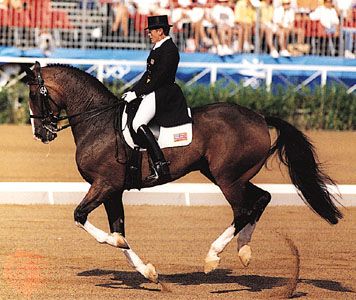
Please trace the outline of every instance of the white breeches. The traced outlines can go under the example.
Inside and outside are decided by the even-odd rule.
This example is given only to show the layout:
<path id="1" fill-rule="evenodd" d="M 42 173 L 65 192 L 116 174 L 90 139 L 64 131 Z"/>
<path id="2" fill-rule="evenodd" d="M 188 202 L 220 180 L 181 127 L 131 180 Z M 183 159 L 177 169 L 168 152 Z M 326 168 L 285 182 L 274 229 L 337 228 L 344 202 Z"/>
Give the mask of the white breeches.
<path id="1" fill-rule="evenodd" d="M 132 125 L 135 132 L 137 133 L 138 128 L 143 124 L 147 125 L 151 119 L 155 116 L 156 108 L 155 92 L 153 92 L 143 97 L 143 99 L 141 103 L 133 120 L 133 124 Z"/>

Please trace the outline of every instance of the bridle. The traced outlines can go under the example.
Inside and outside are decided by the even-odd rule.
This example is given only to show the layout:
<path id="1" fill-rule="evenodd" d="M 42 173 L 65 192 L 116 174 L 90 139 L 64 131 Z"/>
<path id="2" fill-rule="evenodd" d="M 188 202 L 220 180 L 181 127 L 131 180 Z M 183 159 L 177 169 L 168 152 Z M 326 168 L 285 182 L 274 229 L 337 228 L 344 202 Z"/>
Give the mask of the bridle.
<path id="1" fill-rule="evenodd" d="M 38 85 L 36 96 L 40 103 L 41 110 L 39 115 L 30 114 L 30 118 L 35 119 L 40 119 L 44 128 L 54 134 L 62 130 L 74 125 L 69 123 L 62 126 L 57 125 L 60 121 L 67 120 L 69 121 L 74 118 L 82 115 L 86 115 L 85 120 L 96 117 L 101 114 L 114 108 L 118 108 L 127 103 L 124 101 L 119 101 L 113 104 L 104 105 L 100 107 L 70 115 L 60 116 L 61 108 L 50 96 L 47 88 L 42 77 L 40 69 L 37 72 L 36 78 L 33 80 L 28 82 L 28 86 L 34 85 Z M 57 109 L 58 113 L 54 112 L 51 106 L 51 102 Z M 79 122 L 76 122 L 77 125 Z"/>
<path id="2" fill-rule="evenodd" d="M 58 126 L 58 122 L 65 120 L 70 118 L 70 116 L 60 116 L 61 109 L 57 103 L 49 96 L 48 90 L 44 83 L 40 70 L 39 70 L 36 77 L 36 81 L 31 81 L 27 84 L 32 85 L 38 85 L 36 96 L 40 103 L 40 115 L 36 115 L 30 114 L 30 118 L 35 119 L 40 119 L 44 128 L 50 132 L 55 133 L 64 129 L 70 126 L 70 123 L 60 127 Z M 51 103 L 59 110 L 57 114 L 52 110 Z"/>

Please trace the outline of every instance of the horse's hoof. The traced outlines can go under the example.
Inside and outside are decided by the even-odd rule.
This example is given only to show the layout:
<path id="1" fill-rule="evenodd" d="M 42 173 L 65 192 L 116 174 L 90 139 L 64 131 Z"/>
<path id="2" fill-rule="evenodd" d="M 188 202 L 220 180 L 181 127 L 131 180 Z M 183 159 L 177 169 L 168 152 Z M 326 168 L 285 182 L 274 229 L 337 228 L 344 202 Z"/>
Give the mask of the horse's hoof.
<path id="1" fill-rule="evenodd" d="M 251 258 L 252 254 L 251 247 L 249 245 L 245 245 L 241 247 L 238 253 L 238 255 L 242 264 L 246 267 L 249 265 Z"/>
<path id="2" fill-rule="evenodd" d="M 159 284 L 158 277 L 158 273 L 156 271 L 155 267 L 150 263 L 149 262 L 146 266 L 146 269 L 144 273 L 144 276 L 151 281 L 157 284 L 158 282 Z"/>
<path id="3" fill-rule="evenodd" d="M 216 258 L 206 258 L 205 261 L 204 270 L 205 274 L 207 274 L 211 272 L 216 269 L 219 265 L 220 261 L 220 258 L 218 257 Z"/>

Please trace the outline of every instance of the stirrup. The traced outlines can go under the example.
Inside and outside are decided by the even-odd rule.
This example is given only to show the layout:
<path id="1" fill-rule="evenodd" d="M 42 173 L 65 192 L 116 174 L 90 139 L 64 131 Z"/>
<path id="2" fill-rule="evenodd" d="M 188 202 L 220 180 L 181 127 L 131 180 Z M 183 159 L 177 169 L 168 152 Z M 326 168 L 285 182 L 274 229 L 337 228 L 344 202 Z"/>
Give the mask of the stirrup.
<path id="1" fill-rule="evenodd" d="M 151 166 L 152 171 L 151 175 L 147 176 L 145 180 L 146 183 L 150 183 L 161 182 L 167 180 L 168 180 L 171 178 L 169 170 L 170 161 L 158 161 Z"/>

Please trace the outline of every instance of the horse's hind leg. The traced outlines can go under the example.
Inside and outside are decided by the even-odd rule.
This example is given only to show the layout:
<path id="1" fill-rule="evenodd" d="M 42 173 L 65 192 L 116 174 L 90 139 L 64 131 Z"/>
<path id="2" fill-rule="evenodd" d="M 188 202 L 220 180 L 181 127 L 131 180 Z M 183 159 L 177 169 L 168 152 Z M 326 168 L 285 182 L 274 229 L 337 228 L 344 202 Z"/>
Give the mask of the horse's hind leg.
<path id="1" fill-rule="evenodd" d="M 247 207 L 242 209 L 242 214 L 245 214 L 249 220 L 246 225 L 243 224 L 247 221 L 242 218 L 240 225 L 235 225 L 237 231 L 241 226 L 242 228 L 238 235 L 238 254 L 241 261 L 244 266 L 248 266 L 251 258 L 251 249 L 249 245 L 254 230 L 256 226 L 256 223 L 260 218 L 263 212 L 270 201 L 271 195 L 267 192 L 249 182 L 248 182 L 246 186 Z M 239 218 L 235 223 L 240 221 Z"/>
<path id="2" fill-rule="evenodd" d="M 245 267 L 249 264 L 251 257 L 251 249 L 248 243 L 249 243 L 256 224 L 270 200 L 270 194 L 249 182 L 246 185 L 236 184 L 231 185 L 224 189 L 222 189 L 227 199 L 233 208 L 234 216 L 233 224 L 227 228 L 219 238 L 213 242 L 206 258 L 204 271 L 207 273 L 215 269 L 219 265 L 220 259 L 218 254 L 222 252 L 235 235 L 239 233 L 238 244 L 239 258 Z M 235 193 L 232 193 L 234 189 Z"/>

